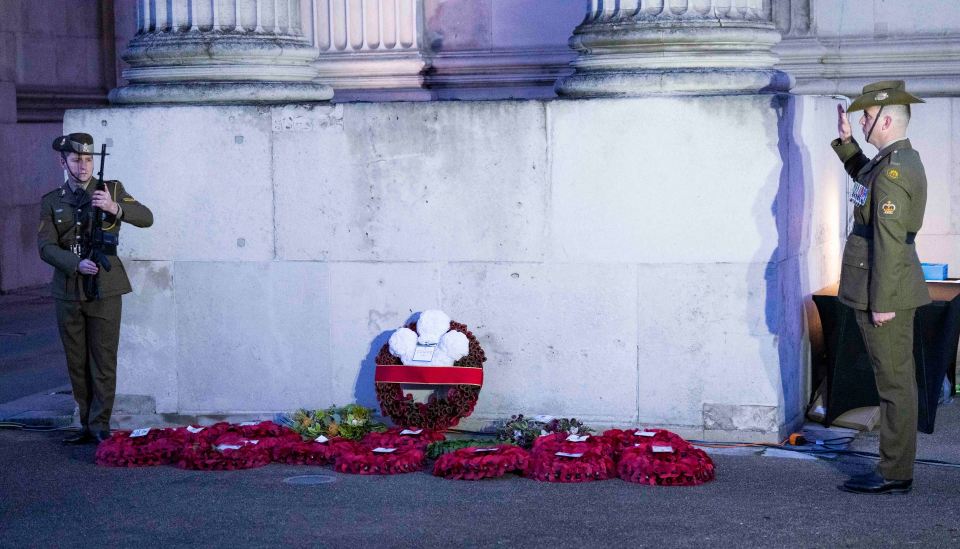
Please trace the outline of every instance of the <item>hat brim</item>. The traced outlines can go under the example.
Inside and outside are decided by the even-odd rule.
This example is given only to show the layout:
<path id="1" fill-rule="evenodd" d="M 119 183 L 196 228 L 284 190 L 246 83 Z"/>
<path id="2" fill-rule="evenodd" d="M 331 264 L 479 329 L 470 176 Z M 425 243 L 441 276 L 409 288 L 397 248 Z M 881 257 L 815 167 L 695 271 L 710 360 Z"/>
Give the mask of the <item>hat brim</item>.
<path id="1" fill-rule="evenodd" d="M 903 90 L 880 90 L 863 94 L 854 99 L 847 109 L 847 112 L 853 112 L 863 110 L 872 106 L 903 105 L 921 103 L 925 103 L 925 101 Z M 878 95 L 882 99 L 877 99 Z"/>

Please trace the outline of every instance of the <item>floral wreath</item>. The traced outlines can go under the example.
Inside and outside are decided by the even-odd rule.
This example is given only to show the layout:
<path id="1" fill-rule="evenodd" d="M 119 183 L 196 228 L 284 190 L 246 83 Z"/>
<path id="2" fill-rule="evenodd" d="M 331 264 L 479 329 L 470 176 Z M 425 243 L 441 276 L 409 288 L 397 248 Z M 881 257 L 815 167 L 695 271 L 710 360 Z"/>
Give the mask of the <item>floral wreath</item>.
<path id="1" fill-rule="evenodd" d="M 436 394 L 430 396 L 427 403 L 416 403 L 411 394 L 405 394 L 400 383 L 379 381 L 375 383 L 376 393 L 382 412 L 402 427 L 415 427 L 441 431 L 457 425 L 461 419 L 470 415 L 476 404 L 480 389 L 480 385 L 453 385 L 448 389 L 444 398 L 438 398 Z M 474 368 L 482 370 L 486 357 L 477 339 L 465 325 L 451 320 L 449 330 L 456 330 L 465 334 L 469 342 L 469 353 L 464 357 L 456 361 L 453 366 L 463 368 Z M 390 353 L 389 344 L 385 343 L 376 358 L 378 369 L 382 366 L 402 366 L 401 360 Z M 416 323 L 412 322 L 407 327 L 416 332 Z"/>
<path id="2" fill-rule="evenodd" d="M 669 431 L 660 429 L 651 429 L 644 431 L 624 431 L 615 429 L 604 432 L 604 436 L 617 441 L 619 457 L 617 467 L 618 476 L 625 481 L 642 484 L 673 486 L 687 486 L 703 484 L 715 478 L 714 464 L 709 456 L 702 450 L 695 447 L 678 435 Z M 654 447 L 661 447 L 661 452 Z"/>
<path id="3" fill-rule="evenodd" d="M 498 478 L 504 476 L 507 472 L 524 470 L 527 466 L 529 461 L 529 455 L 527 451 L 517 446 L 508 444 L 502 444 L 494 446 L 462 448 L 440 456 L 434 464 L 433 474 L 447 479 L 468 480 L 478 480 L 486 478 Z"/>

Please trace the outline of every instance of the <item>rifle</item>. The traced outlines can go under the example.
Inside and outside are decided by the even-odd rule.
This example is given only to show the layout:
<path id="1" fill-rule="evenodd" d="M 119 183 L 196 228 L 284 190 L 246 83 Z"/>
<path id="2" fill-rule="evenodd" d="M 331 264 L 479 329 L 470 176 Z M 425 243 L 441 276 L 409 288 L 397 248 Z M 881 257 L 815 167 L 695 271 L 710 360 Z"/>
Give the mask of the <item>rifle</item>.
<path id="1" fill-rule="evenodd" d="M 81 249 L 81 258 L 93 261 L 99 268 L 109 272 L 111 268 L 111 264 L 105 252 L 108 248 L 114 252 L 119 239 L 116 234 L 104 232 L 101 226 L 106 214 L 98 207 L 94 207 L 92 213 L 90 227 L 88 234 Z M 87 300 L 96 300 L 100 299 L 99 276 L 99 272 L 93 275 L 83 275 L 83 289 Z M 95 190 L 105 190 L 104 173 L 106 150 L 106 144 L 103 144 L 100 153 L 101 163 Z"/>

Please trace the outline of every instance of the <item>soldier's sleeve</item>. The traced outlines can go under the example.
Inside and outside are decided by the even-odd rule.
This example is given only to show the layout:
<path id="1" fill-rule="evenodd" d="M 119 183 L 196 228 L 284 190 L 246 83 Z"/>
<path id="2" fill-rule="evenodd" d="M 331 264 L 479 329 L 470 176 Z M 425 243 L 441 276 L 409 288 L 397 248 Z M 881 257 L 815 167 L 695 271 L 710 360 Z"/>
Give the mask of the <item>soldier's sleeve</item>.
<path id="1" fill-rule="evenodd" d="M 81 259 L 76 254 L 59 246 L 59 239 L 55 224 L 54 213 L 51 205 L 45 200 L 41 200 L 40 220 L 38 230 L 38 243 L 39 253 L 42 260 L 67 274 L 75 273 Z"/>
<path id="2" fill-rule="evenodd" d="M 869 160 L 863 153 L 857 142 L 852 138 L 849 143 L 844 144 L 838 137 L 831 142 L 831 146 L 838 157 L 843 163 L 846 172 L 854 179 L 860 170 Z"/>
<path id="3" fill-rule="evenodd" d="M 150 209 L 137 201 L 134 197 L 127 193 L 121 182 L 117 181 L 107 183 L 113 195 L 113 200 L 119 204 L 122 211 L 120 215 L 120 221 L 142 228 L 148 227 L 153 224 L 153 215 Z M 108 217 L 107 222 L 114 221 Z"/>
<path id="4" fill-rule="evenodd" d="M 872 219 L 873 219 L 874 247 L 870 284 L 870 309 L 875 312 L 891 312 L 895 310 L 895 302 L 902 278 L 907 275 L 907 262 L 905 262 L 907 230 L 904 223 L 911 206 L 911 198 L 908 192 L 900 185 L 894 182 L 885 174 L 889 171 L 885 169 L 876 179 L 873 187 L 874 197 Z"/>

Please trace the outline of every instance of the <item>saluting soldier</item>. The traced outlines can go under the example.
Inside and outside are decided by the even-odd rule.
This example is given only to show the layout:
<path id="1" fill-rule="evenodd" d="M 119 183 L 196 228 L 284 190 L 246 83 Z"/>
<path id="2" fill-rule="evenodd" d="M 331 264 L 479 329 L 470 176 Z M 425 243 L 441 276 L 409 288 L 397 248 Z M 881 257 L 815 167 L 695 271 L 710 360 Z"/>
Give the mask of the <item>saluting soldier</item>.
<path id="1" fill-rule="evenodd" d="M 115 397 L 117 354 L 121 316 L 121 296 L 132 290 L 123 266 L 116 256 L 116 246 L 107 246 L 103 252 L 112 267 L 108 271 L 89 258 L 81 258 L 81 247 L 93 223 L 93 207 L 100 208 L 105 214 L 101 225 L 104 232 L 117 235 L 123 223 L 147 228 L 154 222 L 151 211 L 128 194 L 120 181 L 106 181 L 104 190 L 96 190 L 98 181 L 93 175 L 94 141 L 87 133 L 73 133 L 53 140 L 53 149 L 59 152 L 59 163 L 68 175 L 65 183 L 42 197 L 38 241 L 40 257 L 54 267 L 52 294 L 55 299 L 57 320 L 75 400 L 79 408 L 81 432 L 63 440 L 69 444 L 84 444 L 103 440 L 110 437 L 110 418 Z M 99 298 L 87 296 L 83 290 L 83 277 L 99 276 Z"/>
<path id="2" fill-rule="evenodd" d="M 905 493 L 911 490 L 916 449 L 918 403 L 913 352 L 914 319 L 916 308 L 931 302 L 914 242 L 922 225 L 927 193 L 926 177 L 920 157 L 906 137 L 911 104 L 924 102 L 907 92 L 903 80 L 869 83 L 850 106 L 847 112 L 864 111 L 859 121 L 866 141 L 878 149 L 878 154 L 869 160 L 852 137 L 850 124 L 841 104 L 837 106 L 839 138 L 830 143 L 855 183 L 851 198 L 855 205 L 855 223 L 844 248 L 839 293 L 840 301 L 853 308 L 875 375 L 880 401 L 880 461 L 875 472 L 850 478 L 839 488 L 854 493 Z"/>

